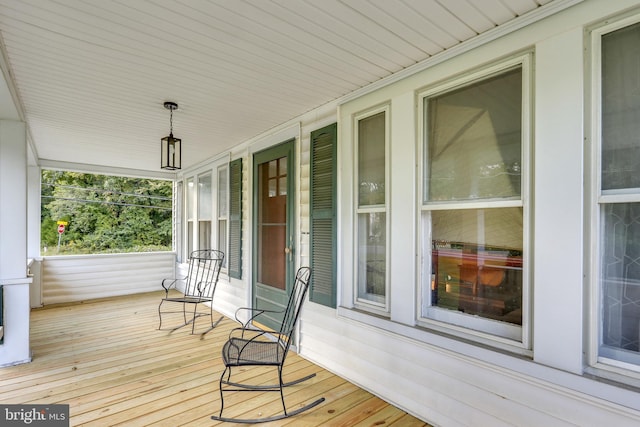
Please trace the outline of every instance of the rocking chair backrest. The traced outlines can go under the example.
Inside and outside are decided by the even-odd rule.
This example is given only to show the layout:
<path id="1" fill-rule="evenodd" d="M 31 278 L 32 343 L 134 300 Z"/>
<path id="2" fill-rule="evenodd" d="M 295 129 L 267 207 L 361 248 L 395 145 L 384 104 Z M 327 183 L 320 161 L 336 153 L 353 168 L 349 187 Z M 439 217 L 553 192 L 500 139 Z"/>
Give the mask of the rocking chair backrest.
<path id="1" fill-rule="evenodd" d="M 212 298 L 217 284 L 220 271 L 224 258 L 224 253 L 218 250 L 206 249 L 193 251 L 190 256 L 188 274 L 186 279 L 184 295 L 189 297 Z"/>
<path id="2" fill-rule="evenodd" d="M 280 330 L 280 343 L 284 352 L 285 356 L 291 343 L 295 327 L 300 314 L 303 303 L 305 299 L 308 287 L 310 281 L 311 271 L 310 267 L 300 267 L 297 271 L 293 290 L 284 313 L 283 319 Z"/>

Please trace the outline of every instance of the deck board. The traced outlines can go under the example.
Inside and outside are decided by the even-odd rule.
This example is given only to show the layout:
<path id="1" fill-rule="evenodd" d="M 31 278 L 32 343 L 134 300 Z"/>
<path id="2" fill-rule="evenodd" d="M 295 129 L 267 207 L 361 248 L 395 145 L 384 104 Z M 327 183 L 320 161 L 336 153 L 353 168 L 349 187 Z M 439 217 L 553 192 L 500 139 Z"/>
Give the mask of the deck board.
<path id="1" fill-rule="evenodd" d="M 186 328 L 171 333 L 157 330 L 158 322 L 157 307 L 162 293 L 149 293 L 54 306 L 33 310 L 31 316 L 31 343 L 33 362 L 0 369 L 0 403 L 70 404 L 71 425 L 102 426 L 112 425 L 131 426 L 209 426 L 226 424 L 209 419 L 220 407 L 218 380 L 222 371 L 221 348 L 231 328 L 238 325 L 226 317 L 217 328 L 202 337 Z M 294 408 L 324 396 L 326 401 L 312 410 L 289 419 L 263 424 L 267 426 L 348 426 L 363 425 L 428 426 L 421 421 L 337 376 L 290 352 L 284 371 L 286 380 L 317 372 L 316 378 L 286 390 L 285 397 L 288 407 Z M 279 393 L 225 393 L 225 415 L 247 418 L 268 416 L 279 412 L 281 408 Z M 234 371 L 235 378 L 262 384 L 273 383 L 276 378 L 274 369 L 261 368 Z M 166 326 L 179 321 L 178 317 L 167 318 Z M 200 329 L 204 330 L 206 321 L 201 318 Z"/>

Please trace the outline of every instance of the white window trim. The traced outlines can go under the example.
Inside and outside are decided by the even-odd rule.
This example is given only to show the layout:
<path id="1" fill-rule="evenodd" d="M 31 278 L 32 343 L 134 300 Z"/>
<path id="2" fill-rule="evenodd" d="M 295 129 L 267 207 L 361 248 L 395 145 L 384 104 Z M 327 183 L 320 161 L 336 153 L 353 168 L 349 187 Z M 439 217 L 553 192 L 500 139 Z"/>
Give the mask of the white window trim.
<path id="1" fill-rule="evenodd" d="M 353 169 L 354 173 L 353 190 L 354 197 L 352 210 L 353 214 L 352 222 L 353 226 L 353 281 L 353 299 L 355 307 L 373 313 L 388 317 L 390 313 L 390 235 L 390 216 L 389 206 L 391 181 L 390 176 L 390 104 L 381 105 L 352 115 L 353 143 L 354 154 L 353 159 Z M 358 248 L 358 215 L 365 213 L 382 213 L 386 213 L 385 270 L 385 295 L 384 302 L 380 303 L 359 297 L 358 266 L 359 261 Z M 359 141 L 358 122 L 362 120 L 383 112 L 385 113 L 385 203 L 381 205 L 359 206 L 359 169 L 358 165 Z"/>
<path id="2" fill-rule="evenodd" d="M 601 40 L 604 35 L 640 22 L 640 15 L 636 14 L 612 22 L 608 21 L 603 25 L 591 29 L 590 51 L 591 55 L 591 85 L 590 89 L 591 99 L 590 129 L 592 142 L 590 151 L 591 161 L 586 163 L 591 165 L 590 172 L 591 199 L 586 203 L 590 204 L 586 210 L 591 216 L 589 234 L 591 242 L 585 254 L 589 268 L 587 274 L 589 305 L 587 324 L 588 324 L 587 363 L 587 372 L 614 380 L 633 384 L 638 386 L 640 379 L 640 366 L 605 357 L 599 355 L 601 328 L 601 295 L 600 282 L 601 276 L 600 259 L 602 236 L 602 225 L 601 210 L 604 205 L 615 203 L 631 203 L 640 202 L 640 189 L 601 190 L 601 150 L 602 146 L 601 129 L 601 88 L 601 66 L 602 62 L 601 49 Z"/>
<path id="3" fill-rule="evenodd" d="M 532 54 L 528 53 L 510 58 L 487 67 L 418 91 L 416 95 L 418 136 L 418 236 L 420 236 L 420 265 L 418 266 L 417 313 L 419 326 L 515 352 L 532 356 L 532 303 L 533 297 L 531 293 L 531 240 L 530 236 L 531 222 L 530 184 L 531 178 L 531 136 L 533 123 L 532 108 L 533 89 L 532 84 Z M 513 67 L 522 67 L 522 105 L 521 198 L 511 199 L 444 202 L 446 203 L 424 202 L 424 148 L 426 138 L 424 102 L 426 98 L 443 94 L 505 72 Z M 431 239 L 423 236 L 431 236 L 431 230 L 422 217 L 424 213 L 437 210 L 464 208 L 480 209 L 485 208 L 523 207 L 523 267 L 522 326 L 509 324 L 440 308 L 429 306 L 431 277 Z"/>

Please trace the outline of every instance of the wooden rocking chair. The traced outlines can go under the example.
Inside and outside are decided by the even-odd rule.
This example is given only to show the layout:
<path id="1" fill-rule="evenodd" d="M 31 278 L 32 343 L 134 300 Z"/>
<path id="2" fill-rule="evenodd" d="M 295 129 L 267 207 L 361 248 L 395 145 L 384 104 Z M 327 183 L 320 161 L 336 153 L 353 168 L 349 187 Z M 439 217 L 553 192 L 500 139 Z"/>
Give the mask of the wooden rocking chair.
<path id="1" fill-rule="evenodd" d="M 211 322 L 211 327 L 201 334 L 202 336 L 217 326 L 224 316 L 222 316 L 214 323 L 212 303 L 220 271 L 224 258 L 224 253 L 217 250 L 208 249 L 193 251 L 190 256 L 187 276 L 183 278 L 166 279 L 162 280 L 162 286 L 165 291 L 165 297 L 161 300 L 158 310 L 160 323 L 158 329 L 162 329 L 162 313 L 183 313 L 184 323 L 170 329 L 171 332 L 190 324 L 192 325 L 192 335 L 195 330 L 196 318 L 203 316 L 210 316 Z M 182 304 L 182 311 L 162 311 L 162 307 L 165 302 Z M 176 288 L 177 283 L 184 283 L 184 294 L 180 296 L 169 296 L 169 291 Z M 202 303 L 209 303 L 211 309 L 207 312 L 198 312 L 198 305 Z M 193 306 L 193 313 L 189 312 L 189 319 L 187 319 L 187 305 Z"/>
<path id="2" fill-rule="evenodd" d="M 295 385 L 314 377 L 315 373 L 290 382 L 283 382 L 282 373 L 285 361 L 292 339 L 294 331 L 308 288 L 311 271 L 309 267 L 302 267 L 297 271 L 294 287 L 287 306 L 283 311 L 260 310 L 248 308 L 239 308 L 235 315 L 238 321 L 238 311 L 247 310 L 253 313 L 241 328 L 236 328 L 231 331 L 228 341 L 223 345 L 222 356 L 225 368 L 220 378 L 221 407 L 219 416 L 212 416 L 212 420 L 249 424 L 279 420 L 299 414 L 318 405 L 324 401 L 323 397 L 292 411 L 287 410 L 285 402 L 283 389 L 288 386 Z M 223 417 L 225 391 L 249 391 L 262 392 L 271 391 L 280 393 L 283 409 L 283 413 L 271 417 L 252 419 L 242 419 Z M 256 385 L 232 382 L 230 378 L 232 367 L 273 366 L 278 370 L 278 384 L 266 385 Z M 269 331 L 258 329 L 252 325 L 263 313 L 282 314 L 283 318 L 279 331 Z"/>

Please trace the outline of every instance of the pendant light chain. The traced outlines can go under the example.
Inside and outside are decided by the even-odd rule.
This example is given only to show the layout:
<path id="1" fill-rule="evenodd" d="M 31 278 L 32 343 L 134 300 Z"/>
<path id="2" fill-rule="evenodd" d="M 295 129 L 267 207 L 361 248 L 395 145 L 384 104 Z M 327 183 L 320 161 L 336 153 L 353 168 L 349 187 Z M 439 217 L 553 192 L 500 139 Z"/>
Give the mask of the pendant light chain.
<path id="1" fill-rule="evenodd" d="M 170 108 L 170 135 L 172 135 L 173 126 L 172 115 L 173 117 L 173 112 L 174 108 Z"/>

